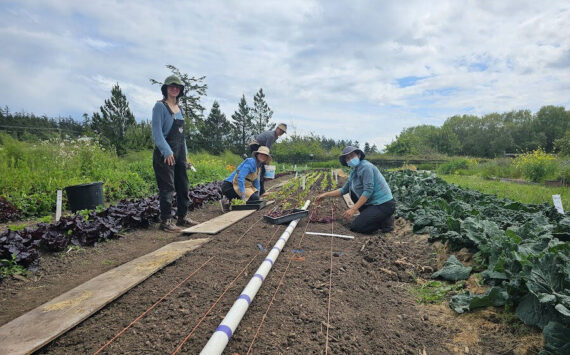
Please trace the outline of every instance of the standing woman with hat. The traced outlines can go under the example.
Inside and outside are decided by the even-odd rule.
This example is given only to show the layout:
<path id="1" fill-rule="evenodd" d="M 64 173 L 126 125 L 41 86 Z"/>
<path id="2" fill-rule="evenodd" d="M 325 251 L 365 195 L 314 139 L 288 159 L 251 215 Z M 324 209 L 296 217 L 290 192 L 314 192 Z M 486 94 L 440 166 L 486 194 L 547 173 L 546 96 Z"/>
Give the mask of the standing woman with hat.
<path id="1" fill-rule="evenodd" d="M 392 231 L 394 222 L 393 214 L 395 211 L 395 203 L 390 189 L 385 179 L 376 166 L 364 159 L 366 155 L 359 149 L 352 146 L 348 146 L 343 149 L 342 154 L 339 158 L 341 164 L 352 168 L 348 180 L 342 188 L 321 194 L 316 197 L 315 203 L 326 197 L 330 197 L 341 196 L 350 192 L 351 200 L 356 203 L 342 214 L 344 218 L 351 218 L 358 210 L 360 213 L 353 221 L 350 228 L 353 231 L 361 233 L 370 234 L 378 230 L 384 233 Z"/>
<path id="2" fill-rule="evenodd" d="M 282 135 L 286 133 L 287 129 L 287 125 L 284 123 L 279 123 L 275 130 L 269 130 L 262 133 L 257 136 L 249 145 L 251 152 L 256 151 L 260 146 L 264 146 L 271 149 L 271 145 Z M 265 164 L 262 164 L 260 174 L 260 196 L 265 192 L 264 184 L 265 176 Z"/>
<path id="3" fill-rule="evenodd" d="M 188 178 L 186 169 L 187 163 L 187 148 L 184 136 L 184 122 L 183 113 L 178 103 L 179 98 L 184 95 L 184 85 L 178 77 L 172 75 L 167 77 L 161 88 L 163 99 L 154 105 L 152 117 L 152 134 L 155 145 L 153 156 L 153 166 L 159 191 L 161 230 L 176 233 L 181 231 L 181 227 L 188 227 L 198 224 L 186 216 L 189 202 L 188 191 Z M 171 219 L 172 199 L 175 191 L 177 200 L 177 217 L 176 226 Z"/>
<path id="4" fill-rule="evenodd" d="M 261 146 L 252 153 L 252 157 L 246 159 L 222 182 L 222 192 L 223 196 L 221 202 L 223 212 L 229 212 L 231 199 L 241 199 L 245 201 L 252 201 L 259 200 L 260 176 L 261 165 L 270 161 L 271 159 L 269 147 Z"/>

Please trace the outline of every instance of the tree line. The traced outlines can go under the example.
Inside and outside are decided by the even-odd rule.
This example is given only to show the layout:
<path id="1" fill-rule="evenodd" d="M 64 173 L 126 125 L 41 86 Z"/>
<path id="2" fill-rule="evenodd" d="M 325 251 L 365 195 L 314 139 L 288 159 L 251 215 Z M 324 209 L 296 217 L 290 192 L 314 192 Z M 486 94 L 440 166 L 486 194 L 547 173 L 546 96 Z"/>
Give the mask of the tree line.
<path id="1" fill-rule="evenodd" d="M 560 106 L 544 106 L 534 114 L 528 110 L 521 110 L 502 113 L 493 113 L 482 116 L 468 115 L 456 115 L 447 119 L 441 127 L 430 125 L 420 125 L 404 129 L 386 148 L 387 153 L 402 155 L 407 154 L 412 155 L 422 153 L 437 153 L 449 155 L 460 155 L 492 158 L 509 153 L 521 153 L 535 150 L 541 148 L 548 153 L 560 153 L 564 155 L 570 155 L 570 112 Z"/>
<path id="2" fill-rule="evenodd" d="M 138 122 L 129 107 L 128 100 L 117 82 L 112 88 L 110 98 L 106 99 L 100 109 L 90 115 L 84 112 L 81 123 L 71 118 L 53 118 L 26 113 L 11 113 L 8 107 L 0 108 L 0 131 L 6 131 L 17 139 L 30 141 L 47 139 L 66 135 L 71 137 L 88 136 L 96 138 L 101 145 L 115 150 L 118 156 L 122 156 L 128 152 L 152 149 L 154 145 L 150 120 Z M 185 86 L 184 92 L 179 102 L 184 114 L 188 151 L 206 151 L 213 154 L 219 154 L 227 150 L 240 155 L 249 153 L 247 145 L 256 136 L 266 130 L 275 129 L 276 123 L 271 121 L 274 113 L 267 102 L 264 91 L 261 87 L 253 98 L 253 106 L 249 105 L 246 98 L 243 94 L 230 120 L 222 111 L 218 102 L 214 101 L 207 117 L 201 99 L 207 94 L 207 85 L 204 81 L 206 77 L 196 77 L 183 73 L 173 65 L 166 65 L 171 72 L 182 80 Z M 315 160 L 326 160 L 338 153 L 346 145 L 360 146 L 359 141 L 345 140 L 335 140 L 313 135 L 300 136 L 291 131 L 285 139 L 279 139 L 280 153 L 280 161 L 296 163 L 307 161 L 309 157 Z M 377 147 L 366 142 L 362 148 L 367 153 L 379 151 Z M 159 80 L 149 79 L 152 84 L 163 85 Z"/>

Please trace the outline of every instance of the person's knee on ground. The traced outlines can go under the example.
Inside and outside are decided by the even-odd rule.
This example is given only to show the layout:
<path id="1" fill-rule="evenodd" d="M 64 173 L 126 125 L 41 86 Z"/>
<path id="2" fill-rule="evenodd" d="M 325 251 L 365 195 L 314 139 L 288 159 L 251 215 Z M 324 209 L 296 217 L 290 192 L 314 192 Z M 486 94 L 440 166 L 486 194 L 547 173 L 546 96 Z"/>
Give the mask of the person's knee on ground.
<path id="1" fill-rule="evenodd" d="M 382 222 L 380 230 L 382 233 L 386 233 L 390 232 L 394 230 L 394 223 L 395 219 L 394 215 L 391 215 L 388 217 Z"/>

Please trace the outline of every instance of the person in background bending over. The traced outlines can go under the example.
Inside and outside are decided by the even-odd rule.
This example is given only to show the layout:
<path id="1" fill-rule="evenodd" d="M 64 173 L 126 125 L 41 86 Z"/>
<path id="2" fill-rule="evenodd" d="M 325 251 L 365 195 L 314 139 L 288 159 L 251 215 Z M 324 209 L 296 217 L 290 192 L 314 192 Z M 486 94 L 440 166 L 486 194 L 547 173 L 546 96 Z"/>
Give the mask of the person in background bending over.
<path id="1" fill-rule="evenodd" d="M 385 179 L 376 166 L 364 159 L 366 155 L 359 149 L 352 146 L 348 146 L 343 149 L 342 154 L 339 158 L 341 164 L 352 168 L 348 180 L 342 188 L 320 194 L 316 197 L 315 202 L 319 201 L 326 197 L 330 197 L 341 196 L 350 192 L 351 199 L 356 204 L 344 212 L 343 217 L 350 218 L 358 211 L 361 213 L 352 221 L 350 229 L 355 232 L 369 234 L 379 230 L 384 234 L 393 230 L 394 222 L 395 203 L 390 189 Z"/>
<path id="2" fill-rule="evenodd" d="M 262 164 L 269 162 L 271 158 L 269 148 L 264 146 L 260 146 L 257 151 L 252 152 L 252 157 L 246 159 L 222 182 L 222 198 L 220 202 L 224 213 L 230 210 L 232 199 L 241 199 L 245 201 L 255 201 L 260 199 L 259 190 L 260 181 L 259 176 Z"/>
<path id="3" fill-rule="evenodd" d="M 155 104 L 152 115 L 152 134 L 155 145 L 153 156 L 153 166 L 159 191 L 160 213 L 160 229 L 167 232 L 177 233 L 181 231 L 181 227 L 188 227 L 198 224 L 186 216 L 189 203 L 189 185 L 187 173 L 187 148 L 184 136 L 184 122 L 183 113 L 178 104 L 179 98 L 183 95 L 184 85 L 178 77 L 173 75 L 166 78 L 161 88 L 163 99 Z M 172 221 L 171 216 L 173 194 L 176 190 L 177 202 L 177 220 L 175 225 Z"/>
<path id="4" fill-rule="evenodd" d="M 255 151 L 261 146 L 266 146 L 267 148 L 271 148 L 271 145 L 282 135 L 287 132 L 287 125 L 283 123 L 280 123 L 275 130 L 269 130 L 259 134 L 249 145 L 251 153 Z M 265 191 L 264 185 L 265 175 L 265 164 L 262 164 L 260 174 L 260 195 L 263 195 Z"/>

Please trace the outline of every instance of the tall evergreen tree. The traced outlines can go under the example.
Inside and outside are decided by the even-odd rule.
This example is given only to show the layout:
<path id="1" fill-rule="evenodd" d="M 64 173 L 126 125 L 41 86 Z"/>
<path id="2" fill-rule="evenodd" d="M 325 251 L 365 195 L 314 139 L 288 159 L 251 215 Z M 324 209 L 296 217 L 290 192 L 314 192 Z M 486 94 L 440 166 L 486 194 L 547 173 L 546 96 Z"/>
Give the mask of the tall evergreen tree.
<path id="1" fill-rule="evenodd" d="M 93 129 L 97 131 L 107 142 L 115 148 L 118 155 L 122 155 L 126 153 L 125 133 L 129 127 L 136 124 L 136 120 L 129 107 L 128 101 L 117 83 L 111 90 L 111 98 L 106 100 L 103 106 L 100 107 L 100 113 L 93 113 L 92 122 Z"/>
<path id="2" fill-rule="evenodd" d="M 125 133 L 126 146 L 129 150 L 136 151 L 149 150 L 153 149 L 155 145 L 152 136 L 152 125 L 150 121 L 145 121 L 129 126 Z"/>
<path id="3" fill-rule="evenodd" d="M 247 145 L 253 137 L 253 128 L 252 119 L 249 106 L 248 106 L 244 95 L 243 94 L 238 106 L 238 110 L 232 115 L 233 122 L 231 123 L 233 136 L 234 146 L 232 150 L 236 153 L 240 154 L 247 153 L 246 149 Z"/>
<path id="4" fill-rule="evenodd" d="M 179 104 L 184 112 L 185 124 L 186 128 L 185 133 L 188 149 L 192 151 L 199 150 L 205 142 L 204 137 L 200 133 L 200 129 L 204 123 L 204 108 L 200 101 L 203 96 L 206 96 L 207 86 L 204 82 L 205 76 L 199 77 L 195 77 L 181 72 L 178 68 L 173 65 L 165 65 L 169 70 L 183 82 L 184 86 L 184 91 L 179 100 Z M 162 82 L 152 79 L 149 79 L 152 84 L 157 84 L 162 85 Z"/>
<path id="5" fill-rule="evenodd" d="M 265 100 L 265 95 L 261 87 L 254 97 L 254 105 L 251 113 L 255 134 L 257 135 L 267 130 L 274 129 L 275 127 L 275 123 L 270 123 L 270 121 L 274 112 L 270 108 Z"/>
<path id="6" fill-rule="evenodd" d="M 205 139 L 204 146 L 207 151 L 214 154 L 219 154 L 223 151 L 227 144 L 231 126 L 224 113 L 222 113 L 218 102 L 214 100 L 211 110 L 200 131 Z"/>

